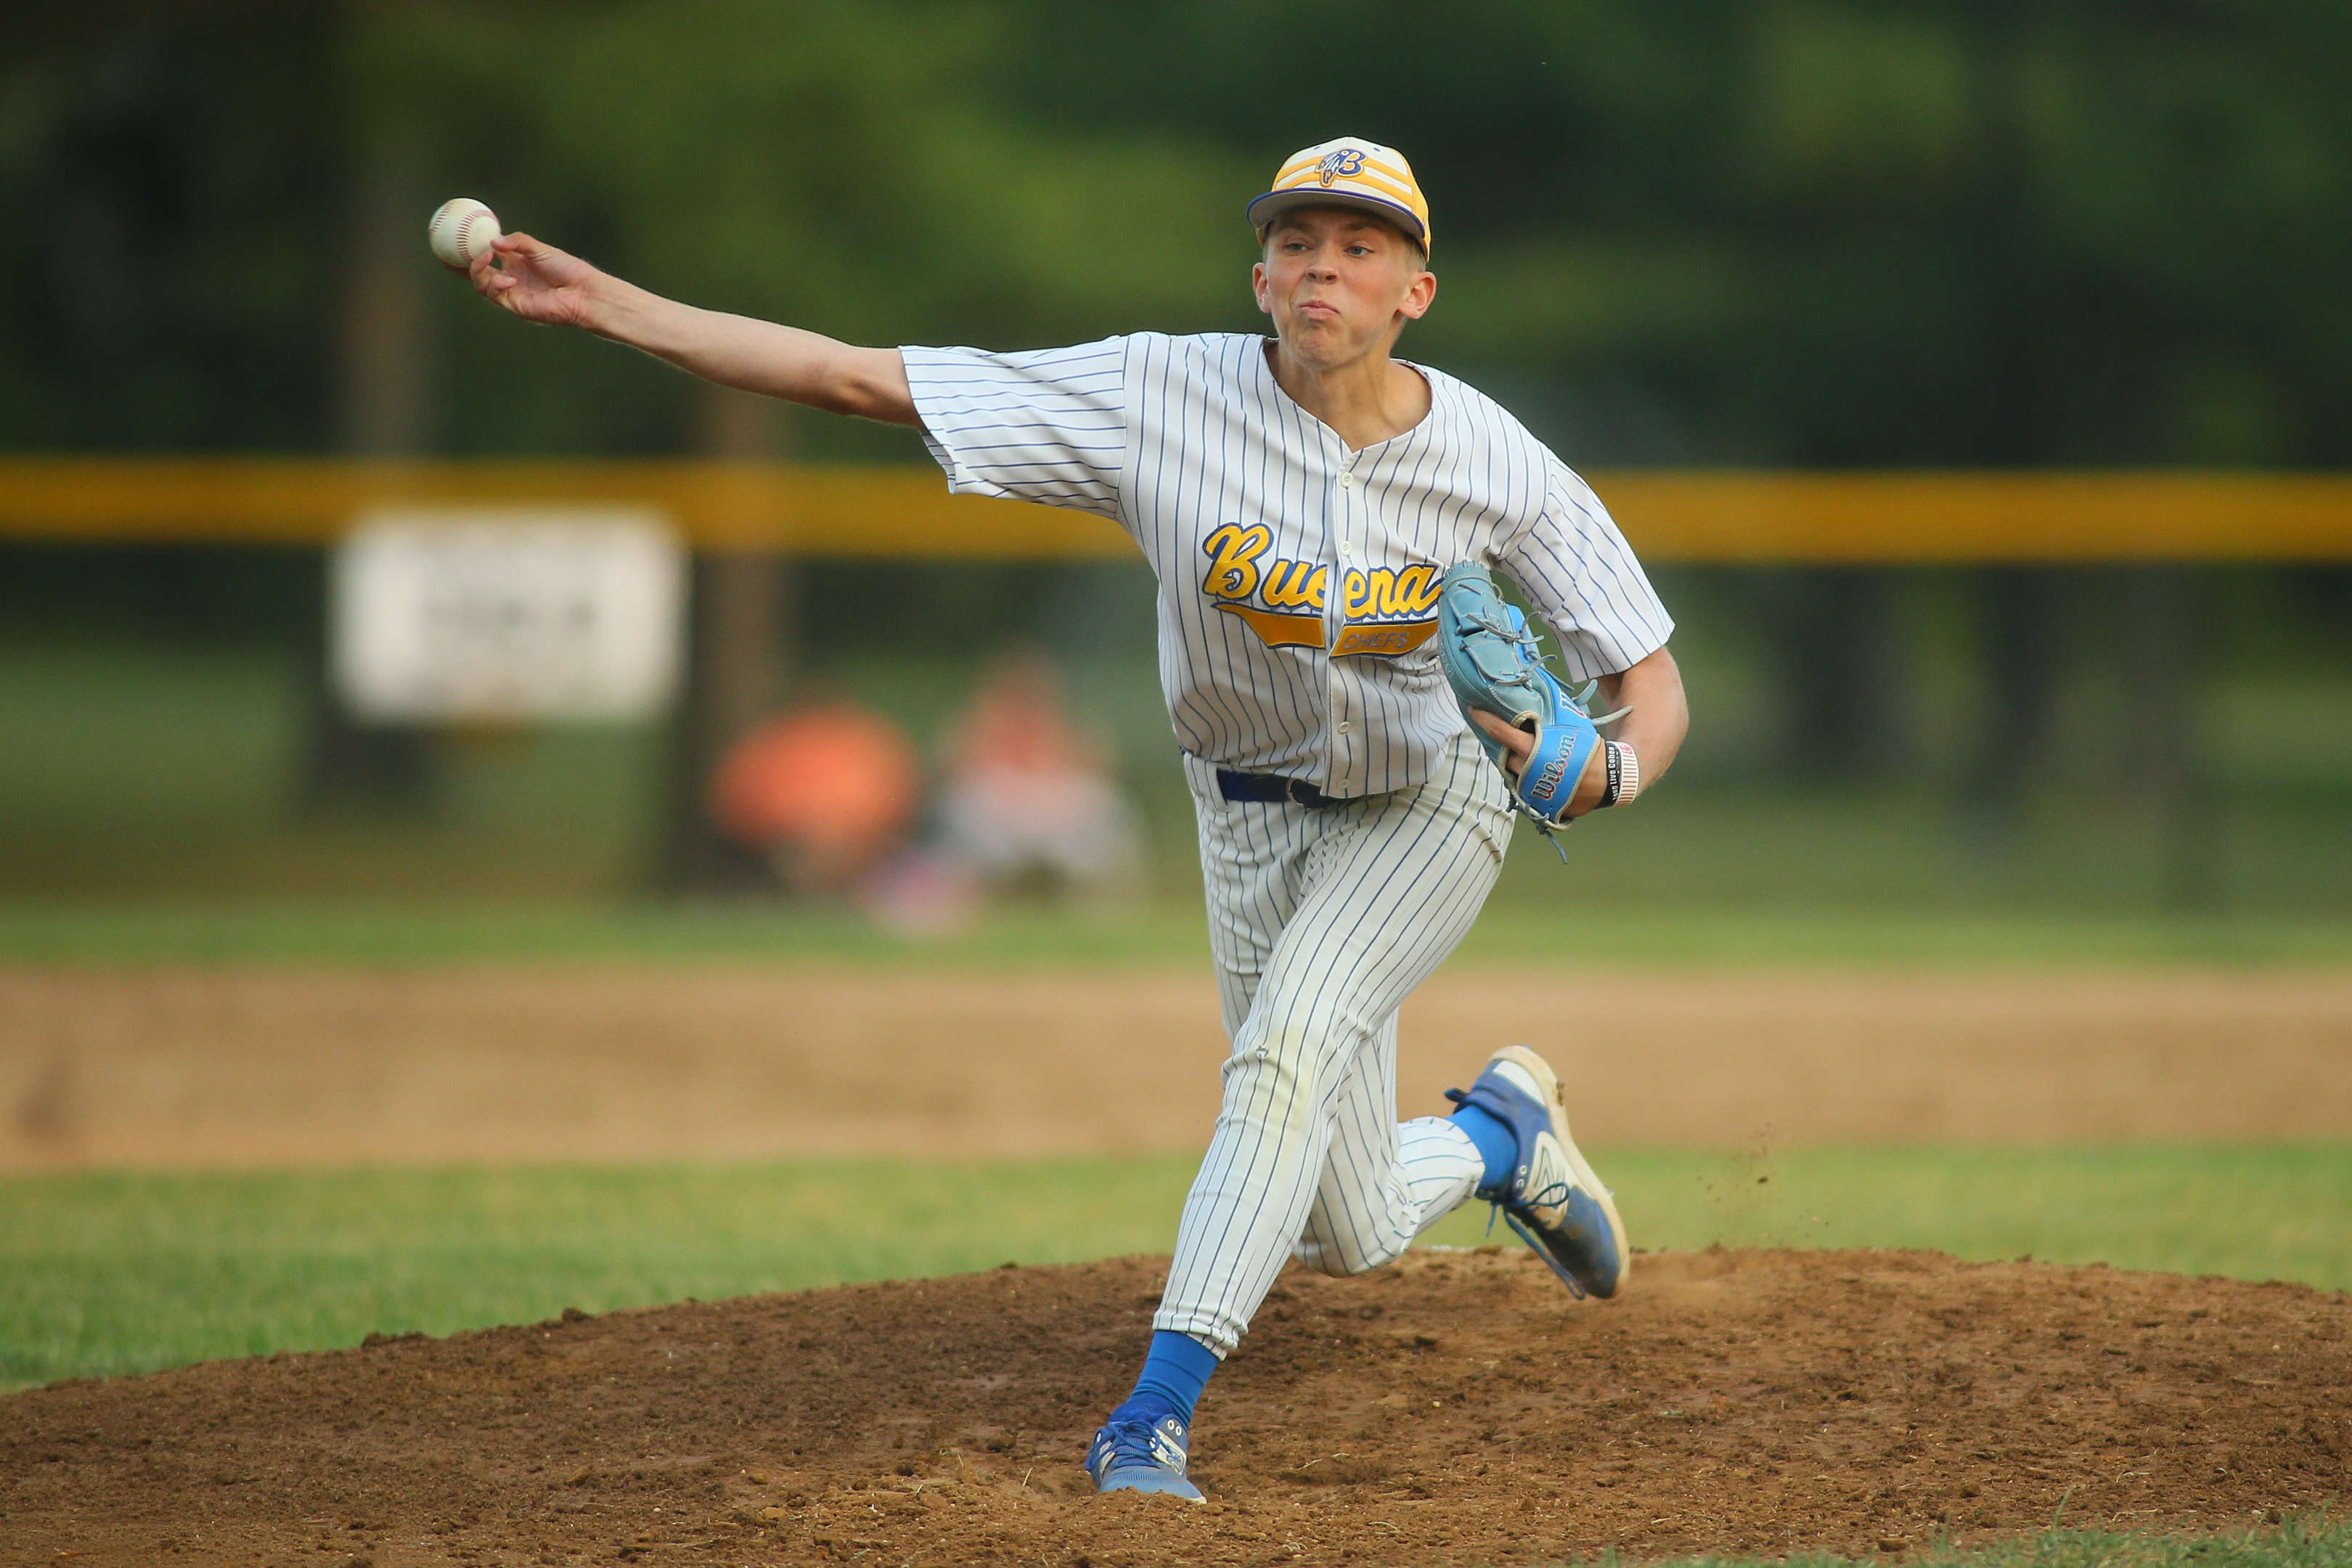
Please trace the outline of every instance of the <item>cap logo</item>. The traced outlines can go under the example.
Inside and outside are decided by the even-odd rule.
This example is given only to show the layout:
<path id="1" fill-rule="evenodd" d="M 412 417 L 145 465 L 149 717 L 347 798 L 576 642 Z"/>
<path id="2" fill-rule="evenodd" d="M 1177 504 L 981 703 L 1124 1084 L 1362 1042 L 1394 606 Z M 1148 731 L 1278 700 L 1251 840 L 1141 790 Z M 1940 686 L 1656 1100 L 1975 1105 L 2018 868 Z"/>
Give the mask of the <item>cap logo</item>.
<path id="1" fill-rule="evenodd" d="M 1343 148 L 1326 154 L 1318 163 L 1318 176 L 1321 186 L 1328 188 L 1341 176 L 1351 176 L 1362 173 L 1364 154 L 1356 148 Z"/>

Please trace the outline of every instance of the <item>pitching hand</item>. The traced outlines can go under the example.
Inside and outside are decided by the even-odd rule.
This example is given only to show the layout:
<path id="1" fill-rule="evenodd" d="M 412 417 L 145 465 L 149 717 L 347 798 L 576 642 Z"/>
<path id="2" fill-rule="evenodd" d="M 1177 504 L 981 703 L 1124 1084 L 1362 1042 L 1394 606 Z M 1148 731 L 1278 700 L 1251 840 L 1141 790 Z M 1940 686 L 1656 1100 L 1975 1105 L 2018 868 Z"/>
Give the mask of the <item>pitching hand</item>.
<path id="1" fill-rule="evenodd" d="M 1506 767 L 1514 781 L 1520 775 L 1535 745 L 1535 735 L 1508 724 L 1496 715 L 1474 709 L 1468 715 L 1483 732 L 1505 747 L 1507 754 Z M 1593 808 L 1607 788 L 1607 763 L 1602 748 L 1595 745 L 1565 815 L 1570 817 L 1580 816 Z"/>
<path id="2" fill-rule="evenodd" d="M 588 327 L 592 290 L 604 275 L 592 265 L 521 233 L 499 235 L 489 249 L 476 258 L 470 270 L 471 282 L 480 294 L 522 319 L 535 323 Z"/>

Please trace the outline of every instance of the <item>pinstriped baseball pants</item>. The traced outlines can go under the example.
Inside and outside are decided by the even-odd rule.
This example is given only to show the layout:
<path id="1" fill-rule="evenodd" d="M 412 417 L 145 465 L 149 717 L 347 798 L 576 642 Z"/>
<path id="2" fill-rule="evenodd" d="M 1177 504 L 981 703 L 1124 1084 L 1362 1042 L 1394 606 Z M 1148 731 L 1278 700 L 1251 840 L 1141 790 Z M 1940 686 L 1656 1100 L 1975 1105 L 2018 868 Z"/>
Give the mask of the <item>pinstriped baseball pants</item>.
<path id="1" fill-rule="evenodd" d="M 1329 1274 L 1357 1274 L 1396 1258 L 1419 1232 L 1470 1196 L 1483 1172 L 1470 1139 L 1440 1116 L 1396 1122 L 1396 1016 L 1402 1001 L 1457 945 L 1494 886 L 1512 823 L 1501 779 L 1465 731 L 1424 784 L 1337 807 L 1223 801 L 1211 763 L 1184 758 L 1199 821 L 1212 946 L 1232 1052 L 1223 1070 L 1223 1100 L 1210 1148 L 1186 1201 L 1170 1277 L 1153 1327 L 1192 1334 L 1230 1353 L 1290 1255 Z"/>

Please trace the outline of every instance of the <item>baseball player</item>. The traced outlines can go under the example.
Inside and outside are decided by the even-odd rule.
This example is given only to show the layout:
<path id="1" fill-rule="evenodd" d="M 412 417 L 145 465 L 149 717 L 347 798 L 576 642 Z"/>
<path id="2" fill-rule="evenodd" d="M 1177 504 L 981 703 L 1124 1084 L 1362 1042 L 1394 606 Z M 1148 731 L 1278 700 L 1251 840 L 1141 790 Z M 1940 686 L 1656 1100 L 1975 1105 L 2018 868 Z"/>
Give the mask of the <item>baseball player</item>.
<path id="1" fill-rule="evenodd" d="M 1184 1470 L 1194 1405 L 1289 1257 L 1335 1275 L 1364 1272 L 1396 1258 L 1421 1230 L 1474 1195 L 1492 1201 L 1576 1295 L 1612 1296 L 1625 1276 L 1629 1248 L 1612 1199 L 1571 1140 L 1557 1078 L 1526 1047 L 1499 1050 L 1450 1115 L 1396 1121 L 1395 1046 L 1399 1005 L 1457 944 L 1495 883 L 1538 736 L 1480 710 L 1474 734 L 1439 663 L 1439 602 L 1462 571 L 1506 570 L 1553 630 L 1563 670 L 1626 710 L 1613 738 L 1580 752 L 1572 795 L 1547 763 L 1559 820 L 1632 800 L 1666 771 L 1687 723 L 1666 614 L 1609 514 L 1584 482 L 1496 405 L 1448 374 L 1391 357 L 1401 330 L 1433 305 L 1430 210 L 1403 156 L 1369 140 L 1344 138 L 1297 153 L 1246 210 L 1263 249 L 1251 280 L 1274 334 L 1129 335 L 1062 350 L 1003 353 L 964 348 L 873 349 L 659 299 L 522 234 L 505 236 L 471 269 L 476 289 L 520 318 L 584 327 L 727 385 L 919 429 L 955 492 L 1025 499 L 1100 513 L 1129 532 L 1158 574 L 1160 668 L 1199 824 L 1211 942 L 1231 1047 L 1215 1133 L 1186 1203 L 1150 1347 L 1131 1397 L 1109 1414 L 1085 1458 L 1097 1487 L 1202 1498 Z M 1149 195 L 1106 192 L 1101 226 L 1084 237 L 1115 267 L 1122 245 L 1150 243 Z"/>

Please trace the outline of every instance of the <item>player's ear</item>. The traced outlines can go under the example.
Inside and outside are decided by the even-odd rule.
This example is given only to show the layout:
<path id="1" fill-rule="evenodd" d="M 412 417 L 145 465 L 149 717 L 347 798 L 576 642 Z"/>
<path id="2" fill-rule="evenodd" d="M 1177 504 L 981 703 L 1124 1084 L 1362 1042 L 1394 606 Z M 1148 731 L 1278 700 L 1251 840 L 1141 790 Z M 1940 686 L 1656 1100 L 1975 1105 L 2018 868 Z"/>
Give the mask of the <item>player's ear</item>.
<path id="1" fill-rule="evenodd" d="M 1436 276 L 1424 267 L 1408 288 L 1407 294 L 1400 308 L 1402 314 L 1409 319 L 1419 319 L 1426 313 L 1433 301 L 1436 289 Z"/>
<path id="2" fill-rule="evenodd" d="M 1262 260 L 1253 265 L 1252 273 L 1253 294 L 1262 313 L 1272 314 L 1267 286 L 1267 268 Z"/>

